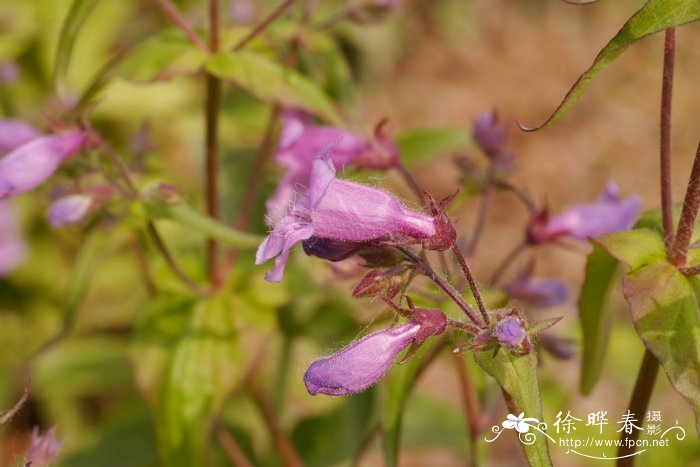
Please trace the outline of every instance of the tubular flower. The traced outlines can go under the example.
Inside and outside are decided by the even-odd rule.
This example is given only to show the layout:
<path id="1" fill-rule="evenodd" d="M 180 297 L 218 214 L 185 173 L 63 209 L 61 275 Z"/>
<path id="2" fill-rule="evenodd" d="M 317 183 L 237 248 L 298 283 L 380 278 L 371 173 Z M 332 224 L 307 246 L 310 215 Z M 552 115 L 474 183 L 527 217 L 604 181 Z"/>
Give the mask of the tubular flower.
<path id="1" fill-rule="evenodd" d="M 554 306 L 567 300 L 568 294 L 568 290 L 566 284 L 560 280 L 552 279 L 536 278 L 532 276 L 534 264 L 532 263 L 527 266 L 510 282 L 505 287 L 505 291 L 511 298 L 523 300 L 531 303 L 537 306 L 544 307 Z"/>
<path id="2" fill-rule="evenodd" d="M 528 238 L 530 242 L 535 244 L 545 242 L 561 236 L 568 236 L 584 241 L 591 237 L 596 237 L 608 233 L 626 230 L 630 229 L 636 220 L 641 200 L 637 195 L 624 199 L 620 198 L 617 185 L 611 181 L 607 185 L 605 191 L 595 203 L 580 205 L 571 208 L 555 217 L 549 217 L 546 210 L 539 214 L 532 220 L 528 230 Z"/>
<path id="3" fill-rule="evenodd" d="M 16 218 L 10 205 L 6 202 L 0 200 L 0 277 L 6 275 L 18 267 L 24 260 L 27 254 L 27 246 L 19 230 Z"/>
<path id="4" fill-rule="evenodd" d="M 445 316 L 441 311 L 417 309 L 416 318 L 401 326 L 373 333 L 347 346 L 334 355 L 317 360 L 310 365 L 304 376 L 305 385 L 310 394 L 345 395 L 360 392 L 378 382 L 387 372 L 398 355 L 411 344 L 419 344 L 432 336 L 445 332 L 447 321 Z"/>
<path id="5" fill-rule="evenodd" d="M 274 224 L 284 215 L 293 201 L 296 192 L 299 187 L 308 187 L 312 166 L 313 159 L 329 145 L 335 142 L 331 161 L 336 168 L 341 169 L 350 164 L 359 156 L 370 149 L 371 144 L 353 133 L 340 128 L 315 126 L 310 116 L 300 110 L 287 110 L 282 117 L 283 128 L 276 156 L 276 162 L 288 170 L 281 180 L 276 190 L 266 203 L 268 214 L 268 221 Z"/>
<path id="6" fill-rule="evenodd" d="M 19 147 L 0 160 L 0 199 L 11 197 L 33 189 L 45 182 L 57 169 L 59 165 L 78 152 L 82 147 L 86 139 L 86 133 L 78 131 L 63 134 L 39 137 Z"/>
<path id="7" fill-rule="evenodd" d="M 274 225 L 272 231 L 259 247 L 256 256 L 256 264 L 261 264 L 275 257 L 275 267 L 266 275 L 267 281 L 276 282 L 281 280 L 290 249 L 295 243 L 315 237 L 331 240 L 358 242 L 374 240 L 397 234 L 419 239 L 429 238 L 436 233 L 432 217 L 425 214 L 407 209 L 396 197 L 384 191 L 348 181 L 336 179 L 334 166 L 328 153 L 314 160 L 308 190 L 302 194 L 290 211 Z"/>
<path id="8" fill-rule="evenodd" d="M 30 125 L 20 120 L 4 119 L 6 120 L 0 120 L 0 155 L 7 153 L 28 142 L 40 136 L 40 132 Z"/>

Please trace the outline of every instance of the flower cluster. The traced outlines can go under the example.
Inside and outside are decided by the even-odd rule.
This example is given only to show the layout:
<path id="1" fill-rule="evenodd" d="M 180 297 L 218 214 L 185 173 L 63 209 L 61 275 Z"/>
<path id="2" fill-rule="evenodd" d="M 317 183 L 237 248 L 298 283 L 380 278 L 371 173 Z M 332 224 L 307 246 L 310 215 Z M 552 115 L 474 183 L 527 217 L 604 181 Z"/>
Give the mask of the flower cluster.
<path id="1" fill-rule="evenodd" d="M 380 380 L 405 350 L 404 360 L 429 338 L 445 333 L 448 327 L 466 332 L 470 348 L 475 351 L 502 348 L 515 355 L 526 355 L 534 350 L 534 337 L 557 322 L 559 318 L 542 321 L 530 327 L 524 315 L 517 307 L 488 311 L 461 248 L 453 222 L 447 212 L 447 207 L 457 193 L 438 202 L 425 191 L 426 212 L 409 209 L 396 196 L 383 190 L 338 178 L 337 171 L 351 164 L 361 167 L 390 168 L 398 165 L 398 151 L 379 124 L 372 143 L 340 128 L 315 126 L 307 114 L 289 110 L 283 117 L 283 130 L 276 161 L 288 170 L 267 205 L 271 231 L 256 252 L 256 265 L 274 259 L 274 266 L 265 276 L 269 282 L 281 281 L 292 246 L 301 242 L 305 254 L 336 262 L 361 257 L 364 263 L 352 262 L 367 271 L 353 290 L 353 297 L 378 297 L 390 305 L 406 322 L 372 333 L 349 344 L 334 354 L 314 361 L 303 376 L 309 394 L 345 395 L 365 390 Z M 621 199 L 612 182 L 596 203 L 574 207 L 552 218 L 543 210 L 534 215 L 527 229 L 528 245 L 535 245 L 565 236 L 582 239 L 632 227 L 639 205 L 639 198 Z M 502 186 L 514 156 L 506 150 L 507 128 L 493 112 L 476 118 L 473 133 L 476 143 L 489 160 L 489 168 L 483 174 L 482 190 Z M 534 277 L 534 260 L 501 288 L 507 296 L 542 308 L 560 304 L 568 298 L 567 286 L 558 279 Z M 440 310 L 415 307 L 406 288 L 417 273 L 427 276 L 463 310 L 469 323 L 450 319 Z M 479 308 L 480 316 L 455 288 L 432 268 L 426 254 L 430 250 L 449 251 L 455 256 Z M 572 351 L 569 341 L 542 333 L 542 346 L 560 358 L 570 358 Z M 395 297 L 408 302 L 409 308 L 402 308 L 393 302 Z M 410 245 L 420 245 L 420 253 L 413 252 Z M 528 202 L 533 213 L 538 211 Z"/>

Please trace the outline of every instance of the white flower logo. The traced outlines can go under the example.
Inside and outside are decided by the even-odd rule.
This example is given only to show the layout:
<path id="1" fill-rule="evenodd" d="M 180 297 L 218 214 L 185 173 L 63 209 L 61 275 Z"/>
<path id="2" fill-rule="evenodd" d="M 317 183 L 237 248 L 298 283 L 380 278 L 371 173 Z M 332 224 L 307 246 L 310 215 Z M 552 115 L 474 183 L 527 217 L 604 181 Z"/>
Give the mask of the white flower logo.
<path id="1" fill-rule="evenodd" d="M 503 428 L 508 429 L 514 429 L 521 433 L 526 433 L 530 430 L 531 426 L 529 423 L 533 423 L 538 424 L 539 420 L 532 418 L 524 418 L 524 412 L 521 412 L 517 417 L 512 414 L 508 414 L 506 418 L 502 423 Z"/>

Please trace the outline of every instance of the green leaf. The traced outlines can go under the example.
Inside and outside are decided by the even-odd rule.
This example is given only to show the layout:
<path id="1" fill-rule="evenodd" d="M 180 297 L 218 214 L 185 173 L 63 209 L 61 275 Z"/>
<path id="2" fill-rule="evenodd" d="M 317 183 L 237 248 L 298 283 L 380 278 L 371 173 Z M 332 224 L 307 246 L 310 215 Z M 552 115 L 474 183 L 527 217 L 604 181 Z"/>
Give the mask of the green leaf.
<path id="1" fill-rule="evenodd" d="M 636 229 L 630 231 L 611 233 L 600 237 L 594 242 L 602 247 L 611 255 L 619 261 L 626 265 L 632 272 L 646 265 L 664 262 L 666 259 L 666 252 L 663 240 L 657 231 L 646 229 Z"/>
<path id="2" fill-rule="evenodd" d="M 137 370 L 140 386 L 150 394 L 155 407 L 156 431 L 164 464 L 171 466 L 207 465 L 207 435 L 209 427 L 225 399 L 238 382 L 242 373 L 242 367 L 231 306 L 226 297 L 214 296 L 198 303 L 188 298 L 171 299 L 161 303 L 139 327 L 132 350 L 132 354 Z"/>
<path id="3" fill-rule="evenodd" d="M 231 309 L 223 297 L 215 297 L 196 305 L 185 332 L 175 348 L 161 396 L 156 405 L 164 444 L 166 464 L 175 466 L 206 465 L 204 461 L 207 427 L 236 382 L 242 370 L 238 364 L 238 351 Z"/>
<path id="4" fill-rule="evenodd" d="M 402 161 L 406 166 L 410 166 L 415 165 L 421 162 L 431 155 L 447 153 L 466 148 L 472 143 L 472 137 L 469 131 L 458 129 L 443 128 L 441 129 L 421 129 L 413 130 L 399 134 L 396 138 L 396 142 L 399 147 Z"/>
<path id="5" fill-rule="evenodd" d="M 292 434 L 292 439 L 304 461 L 304 465 L 310 467 L 336 465 L 351 458 L 376 424 L 376 392 L 373 388 L 369 390 L 343 398 L 343 404 L 326 414 L 301 420 L 295 427 Z M 342 443 L 337 442 L 342 439 Z"/>
<path id="6" fill-rule="evenodd" d="M 619 272 L 619 262 L 593 241 L 593 252 L 588 256 L 585 274 L 585 279 L 578 301 L 578 305 L 583 337 L 583 349 L 580 388 L 582 393 L 588 395 L 593 391 L 601 375 L 608 347 L 612 322 L 612 315 L 609 308 L 609 302 L 610 294 L 616 283 Z"/>
<path id="7" fill-rule="evenodd" d="M 648 350 L 652 352 L 660 363 L 674 388 L 692 404 L 696 417 L 696 428 L 700 434 L 700 318 L 698 314 L 698 298 L 700 294 L 700 283 L 698 278 L 687 278 L 671 265 L 666 262 L 647 266 L 628 274 L 623 280 L 623 292 L 628 302 L 636 329 Z"/>
<path id="8" fill-rule="evenodd" d="M 60 82 L 65 76 L 70 64 L 71 57 L 76 40 L 80 30 L 99 0 L 74 0 L 63 24 L 58 41 L 56 52 L 54 67 L 53 78 L 54 87 L 57 88 Z"/>
<path id="9" fill-rule="evenodd" d="M 534 131 L 548 127 L 565 115 L 587 89 L 598 75 L 617 58 L 625 52 L 630 45 L 643 38 L 671 27 L 695 21 L 700 19 L 700 3 L 696 0 L 650 0 L 628 20 L 617 34 L 599 53 L 595 59 L 592 66 L 582 74 L 566 95 L 552 115 L 542 124 L 534 128 L 520 127 L 526 131 Z"/>
<path id="10" fill-rule="evenodd" d="M 322 89 L 309 79 L 296 71 L 288 69 L 277 63 L 257 54 L 250 52 L 239 52 L 235 53 L 220 53 L 210 58 L 205 65 L 206 71 L 222 79 L 231 80 L 246 91 L 263 100 L 275 102 L 290 107 L 300 107 L 316 113 L 332 123 L 342 125 L 342 119 L 337 112 L 333 103 L 327 96 Z"/>
<path id="11" fill-rule="evenodd" d="M 203 66 L 206 60 L 207 54 L 189 41 L 180 30 L 173 29 L 164 31 L 148 39 L 129 52 L 121 61 L 116 69 L 116 75 L 133 81 L 146 82 L 170 78 L 179 74 L 195 72 Z"/>
<path id="12" fill-rule="evenodd" d="M 234 229 L 196 211 L 183 202 L 177 202 L 172 204 L 155 201 L 147 201 L 144 205 L 148 217 L 152 219 L 169 219 L 200 233 L 242 249 L 253 249 L 257 248 L 263 239 L 262 237 Z"/>
<path id="13" fill-rule="evenodd" d="M 386 467 L 395 467 L 398 463 L 398 458 L 403 412 L 405 404 L 421 365 L 421 361 L 431 345 L 423 344 L 416 354 L 406 363 L 402 365 L 395 365 L 386 377 L 382 395 L 382 427 L 385 462 Z M 432 343 L 432 346 L 441 344 Z"/>
<path id="14" fill-rule="evenodd" d="M 535 418 L 541 422 L 543 415 L 537 373 L 537 358 L 535 353 L 520 357 L 515 356 L 502 349 L 495 354 L 490 350 L 474 353 L 474 357 L 478 364 L 490 375 L 494 377 L 503 390 L 510 411 L 516 416 L 520 413 L 524 413 L 526 417 Z M 535 438 L 532 444 L 521 443 L 527 457 L 532 466 L 545 467 L 552 465 L 548 449 L 547 438 L 544 434 L 534 431 Z"/>

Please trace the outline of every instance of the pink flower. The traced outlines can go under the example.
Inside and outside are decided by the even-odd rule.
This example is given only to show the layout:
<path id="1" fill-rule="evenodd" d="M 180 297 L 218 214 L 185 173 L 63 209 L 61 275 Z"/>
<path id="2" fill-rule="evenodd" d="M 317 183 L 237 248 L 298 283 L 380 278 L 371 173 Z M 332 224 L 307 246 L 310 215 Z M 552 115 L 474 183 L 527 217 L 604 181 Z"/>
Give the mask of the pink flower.
<path id="1" fill-rule="evenodd" d="M 39 137 L 17 148 L 0 160 L 0 199 L 11 197 L 33 189 L 45 182 L 57 169 L 62 163 L 80 151 L 86 139 L 86 133 L 79 131 L 74 131 L 68 133 Z"/>
<path id="2" fill-rule="evenodd" d="M 45 434 L 40 435 L 37 427 L 34 428 L 27 453 L 27 465 L 34 467 L 46 467 L 55 461 L 59 454 L 63 444 L 55 438 L 56 427 L 54 426 L 47 430 Z"/>
<path id="3" fill-rule="evenodd" d="M 8 119 L 4 120 L 0 120 L 0 155 L 7 153 L 32 140 L 40 136 L 42 134 L 32 126 L 20 120 L 15 120 Z"/>
<path id="4" fill-rule="evenodd" d="M 331 157 L 334 167 L 341 170 L 352 162 L 363 153 L 371 148 L 371 144 L 353 133 L 340 128 L 315 126 L 310 115 L 298 110 L 287 110 L 282 117 L 283 126 L 276 158 L 278 164 L 289 170 L 282 178 L 276 190 L 266 203 L 268 214 L 268 220 L 272 225 L 282 218 L 294 200 L 295 193 L 301 187 L 308 187 L 313 159 L 329 145 L 335 143 Z"/>
<path id="5" fill-rule="evenodd" d="M 604 192 L 595 203 L 575 206 L 554 217 L 550 217 L 546 211 L 541 212 L 532 220 L 528 230 L 528 238 L 531 243 L 540 243 L 554 239 L 560 236 L 568 236 L 584 241 L 591 237 L 596 237 L 608 233 L 627 230 L 631 228 L 636 220 L 641 200 L 637 195 L 624 199 L 620 198 L 617 186 L 614 182 L 609 181 Z"/>
<path id="6" fill-rule="evenodd" d="M 430 238 L 436 232 L 432 216 L 406 209 L 396 197 L 384 191 L 359 184 L 337 179 L 335 169 L 329 154 L 327 153 L 313 161 L 309 187 L 300 197 L 289 212 L 275 224 L 270 234 L 259 247 L 256 256 L 256 264 L 261 264 L 275 257 L 275 266 L 266 276 L 267 280 L 277 282 L 281 280 L 290 249 L 295 243 L 314 237 L 333 240 L 359 242 L 374 240 L 397 234 L 419 239 Z"/>
<path id="7" fill-rule="evenodd" d="M 307 370 L 304 376 L 304 381 L 309 394 L 344 395 L 360 392 L 378 382 L 392 366 L 397 355 L 413 343 L 420 344 L 428 338 L 443 333 L 447 325 L 447 320 L 444 314 L 437 310 L 415 309 L 416 314 L 415 318 L 402 326 L 373 333 L 347 346 L 334 355 L 314 361 Z"/>
<path id="8" fill-rule="evenodd" d="M 27 255 L 27 246 L 20 232 L 15 214 L 8 202 L 0 202 L 0 276 L 5 276 L 14 270 L 23 262 Z"/>

